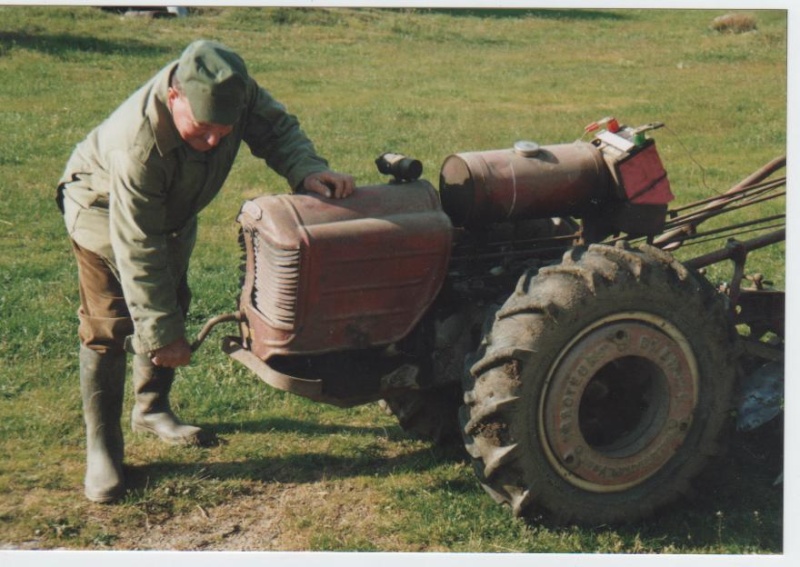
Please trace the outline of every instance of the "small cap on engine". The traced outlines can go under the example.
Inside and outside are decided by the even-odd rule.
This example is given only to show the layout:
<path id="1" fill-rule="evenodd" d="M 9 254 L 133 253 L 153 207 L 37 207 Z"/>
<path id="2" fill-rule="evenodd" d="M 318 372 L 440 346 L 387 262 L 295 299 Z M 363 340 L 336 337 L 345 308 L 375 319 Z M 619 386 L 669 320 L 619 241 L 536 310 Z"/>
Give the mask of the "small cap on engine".
<path id="1" fill-rule="evenodd" d="M 539 144 L 535 142 L 526 140 L 521 140 L 514 143 L 514 151 L 519 155 L 526 157 L 534 157 L 539 154 L 541 149 Z"/>

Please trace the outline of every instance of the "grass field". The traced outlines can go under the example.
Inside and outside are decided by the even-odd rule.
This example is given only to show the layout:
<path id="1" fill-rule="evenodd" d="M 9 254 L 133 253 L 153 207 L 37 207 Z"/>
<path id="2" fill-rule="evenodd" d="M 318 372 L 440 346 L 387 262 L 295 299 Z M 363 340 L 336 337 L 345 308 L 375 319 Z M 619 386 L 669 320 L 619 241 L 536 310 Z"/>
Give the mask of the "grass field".
<path id="1" fill-rule="evenodd" d="M 360 184 L 383 182 L 372 161 L 384 151 L 400 151 L 421 159 L 431 182 L 448 153 L 507 147 L 520 138 L 556 144 L 579 139 L 586 124 L 610 114 L 631 125 L 662 120 L 668 127 L 655 135 L 679 202 L 711 196 L 726 189 L 786 149 L 787 91 L 787 12 L 750 11 L 758 30 L 740 34 L 714 32 L 711 21 L 726 12 L 705 10 L 409 10 L 204 7 L 181 19 L 126 18 L 96 8 L 0 7 L 0 428 L 0 549 L 119 549 L 730 554 L 779 554 L 784 550 L 782 485 L 772 486 L 783 465 L 778 426 L 734 438 L 732 451 L 700 479 L 695 495 L 649 520 L 626 526 L 565 527 L 517 520 L 482 492 L 461 452 L 411 440 L 375 404 L 343 411 L 272 390 L 219 352 L 212 339 L 179 374 L 173 400 L 183 418 L 216 430 L 225 442 L 209 449 L 172 448 L 127 431 L 130 395 L 125 399 L 126 461 L 131 492 L 119 506 L 95 506 L 83 498 L 84 439 L 77 378 L 76 312 L 78 301 L 75 270 L 63 224 L 53 201 L 55 184 L 74 145 L 127 96 L 196 37 L 219 39 L 243 53 L 252 74 L 295 114 L 335 169 L 354 174 Z M 244 199 L 287 189 L 284 182 L 243 150 L 220 197 L 202 213 L 199 243 L 190 274 L 194 297 L 190 329 L 195 333 L 208 317 L 233 309 L 238 289 L 237 210 Z M 748 269 L 764 273 L 780 287 L 785 284 L 783 245 L 752 256 Z"/>

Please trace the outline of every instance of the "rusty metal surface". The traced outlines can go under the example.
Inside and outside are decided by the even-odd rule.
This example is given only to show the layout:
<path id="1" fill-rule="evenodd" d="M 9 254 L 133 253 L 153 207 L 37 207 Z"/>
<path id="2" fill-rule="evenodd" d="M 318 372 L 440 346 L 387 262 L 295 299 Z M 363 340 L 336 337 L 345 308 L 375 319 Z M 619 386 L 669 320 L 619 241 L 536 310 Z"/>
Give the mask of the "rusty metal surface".
<path id="1" fill-rule="evenodd" d="M 698 378 L 696 361 L 684 336 L 665 320 L 648 313 L 620 313 L 598 322 L 572 344 L 551 371 L 540 414 L 543 420 L 540 433 L 549 448 L 549 460 L 571 484 L 591 492 L 616 492 L 635 486 L 660 470 L 682 443 L 688 433 L 698 398 Z"/>
<path id="2" fill-rule="evenodd" d="M 250 351 L 244 348 L 239 341 L 231 337 L 226 337 L 223 342 L 223 351 L 229 356 L 246 367 L 266 383 L 275 388 L 285 391 L 289 391 L 301 396 L 317 401 L 322 397 L 322 380 L 315 380 L 303 379 L 280 372 L 265 363 Z"/>
<path id="3" fill-rule="evenodd" d="M 435 189 L 426 182 L 421 181 L 402 185 L 361 187 L 347 200 L 330 200 L 310 195 L 286 195 L 261 197 L 243 207 L 240 219 L 244 229 L 247 254 L 246 276 L 241 297 L 241 309 L 246 315 L 245 333 L 252 351 L 263 360 L 280 353 L 307 354 L 371 347 L 397 341 L 408 333 L 431 304 L 444 280 L 451 250 L 452 225 L 441 210 Z"/>
<path id="4" fill-rule="evenodd" d="M 367 357 L 357 363 L 351 355 L 347 360 L 339 358 L 338 362 L 327 355 L 294 356 L 290 357 L 277 356 L 262 360 L 242 344 L 241 338 L 228 336 L 223 339 L 222 350 L 234 360 L 242 364 L 268 385 L 315 401 L 345 408 L 375 401 L 395 391 L 405 391 L 419 388 L 417 377 L 420 371 L 418 366 L 409 362 L 404 357 L 385 358 L 380 362 L 380 356 L 371 360 Z"/>
<path id="5" fill-rule="evenodd" d="M 725 260 L 734 259 L 739 255 L 768 246 L 784 241 L 786 237 L 786 230 L 782 229 L 777 231 L 745 241 L 731 241 L 723 248 L 682 262 L 689 267 L 696 269 L 702 268 Z"/>
<path id="6" fill-rule="evenodd" d="M 543 218 L 579 215 L 589 204 L 591 200 L 603 198 L 608 190 L 609 174 L 600 152 L 591 143 L 578 142 L 571 144 L 543 146 L 531 155 L 524 155 L 512 149 L 462 153 L 449 156 L 442 165 L 440 177 L 440 191 L 443 208 L 457 226 L 484 226 L 494 222 L 527 218 Z"/>

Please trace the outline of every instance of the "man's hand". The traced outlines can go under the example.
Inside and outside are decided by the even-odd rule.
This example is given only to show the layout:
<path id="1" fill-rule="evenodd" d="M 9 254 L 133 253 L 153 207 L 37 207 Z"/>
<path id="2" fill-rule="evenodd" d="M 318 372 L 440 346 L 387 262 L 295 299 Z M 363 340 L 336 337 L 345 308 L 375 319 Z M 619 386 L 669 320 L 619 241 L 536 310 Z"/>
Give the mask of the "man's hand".
<path id="1" fill-rule="evenodd" d="M 191 355 L 191 347 L 185 337 L 181 338 L 167 345 L 156 350 L 151 353 L 151 360 L 154 365 L 159 366 L 173 368 L 181 366 L 185 366 L 190 363 Z"/>
<path id="2" fill-rule="evenodd" d="M 355 182 L 352 176 L 331 171 L 325 171 L 317 173 L 311 174 L 306 177 L 303 182 L 303 188 L 307 191 L 319 194 L 329 198 L 345 198 L 354 192 Z"/>

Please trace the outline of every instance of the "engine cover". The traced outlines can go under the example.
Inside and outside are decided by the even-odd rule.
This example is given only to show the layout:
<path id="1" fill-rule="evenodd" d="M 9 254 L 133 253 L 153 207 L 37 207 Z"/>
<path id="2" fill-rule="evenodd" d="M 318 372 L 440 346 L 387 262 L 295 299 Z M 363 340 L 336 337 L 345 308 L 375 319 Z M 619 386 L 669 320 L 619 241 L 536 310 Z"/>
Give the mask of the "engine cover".
<path id="1" fill-rule="evenodd" d="M 360 187 L 347 199 L 333 200 L 308 194 L 264 196 L 244 203 L 238 219 L 242 228 L 246 262 L 239 308 L 245 316 L 242 333 L 246 346 L 263 361 L 274 355 L 314 354 L 390 344 L 406 336 L 433 302 L 445 278 L 452 242 L 452 225 L 441 209 L 436 190 L 424 180 L 406 184 Z"/>

